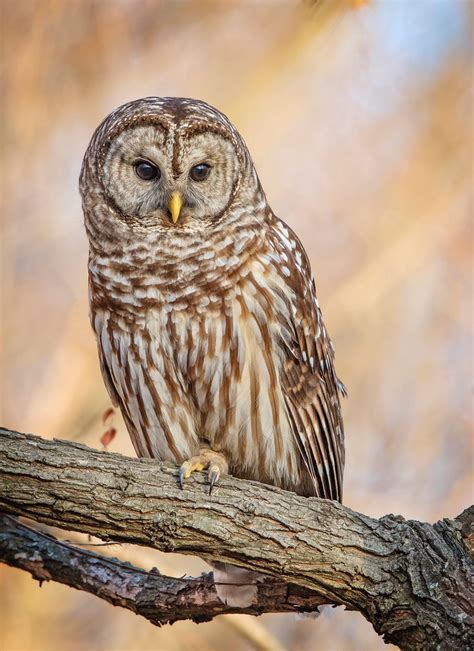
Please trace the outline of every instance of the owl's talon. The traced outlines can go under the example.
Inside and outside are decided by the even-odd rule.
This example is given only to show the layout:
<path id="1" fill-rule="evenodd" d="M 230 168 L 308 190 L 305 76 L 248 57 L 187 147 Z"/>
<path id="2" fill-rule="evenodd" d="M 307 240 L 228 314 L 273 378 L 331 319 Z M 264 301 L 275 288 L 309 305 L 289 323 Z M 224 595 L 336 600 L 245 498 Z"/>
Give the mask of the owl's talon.
<path id="1" fill-rule="evenodd" d="M 181 466 L 179 470 L 178 479 L 181 489 L 185 488 L 184 487 L 184 479 L 188 479 L 192 473 L 196 470 L 201 470 L 205 468 L 205 466 L 202 462 L 200 456 L 196 456 L 184 462 Z"/>
<path id="2" fill-rule="evenodd" d="M 220 476 L 221 472 L 219 468 L 215 465 L 214 465 L 209 469 L 209 473 L 208 476 L 210 484 L 209 489 L 209 495 L 211 495 L 213 489 Z"/>
<path id="3" fill-rule="evenodd" d="M 178 477 L 178 481 L 182 490 L 184 487 L 184 479 L 188 479 L 193 472 L 208 469 L 208 479 L 210 484 L 209 493 L 210 495 L 221 474 L 228 473 L 228 464 L 224 456 L 220 453 L 214 451 L 207 448 L 200 449 L 199 455 L 193 457 L 182 464 L 179 470 Z"/>

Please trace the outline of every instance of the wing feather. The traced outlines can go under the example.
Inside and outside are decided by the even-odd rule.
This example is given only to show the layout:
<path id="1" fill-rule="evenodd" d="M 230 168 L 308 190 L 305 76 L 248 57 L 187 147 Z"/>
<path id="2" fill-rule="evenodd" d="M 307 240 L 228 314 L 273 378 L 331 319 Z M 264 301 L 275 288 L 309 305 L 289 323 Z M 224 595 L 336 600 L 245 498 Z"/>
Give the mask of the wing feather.
<path id="1" fill-rule="evenodd" d="M 342 500 L 342 480 L 344 464 L 344 436 L 339 394 L 345 394 L 344 386 L 337 378 L 334 366 L 334 350 L 323 322 L 307 255 L 297 237 L 286 224 L 276 219 L 273 244 L 276 252 L 290 271 L 285 280 L 293 291 L 291 337 L 285 339 L 285 357 L 282 366 L 282 383 L 289 419 L 301 453 L 313 482 L 316 495 L 329 499 Z"/>

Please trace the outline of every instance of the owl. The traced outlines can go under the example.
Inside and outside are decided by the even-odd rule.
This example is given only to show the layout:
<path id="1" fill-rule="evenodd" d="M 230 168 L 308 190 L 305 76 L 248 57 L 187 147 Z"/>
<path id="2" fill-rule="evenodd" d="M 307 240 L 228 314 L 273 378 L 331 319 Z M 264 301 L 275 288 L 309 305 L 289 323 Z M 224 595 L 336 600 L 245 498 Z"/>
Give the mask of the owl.
<path id="1" fill-rule="evenodd" d="M 97 340 L 102 375 L 113 404 L 120 408 L 137 454 L 178 464 L 181 487 L 194 470 L 206 470 L 211 490 L 222 474 L 264 482 L 304 495 L 341 501 L 344 458 L 344 446 L 340 399 L 345 390 L 335 373 L 333 348 L 322 319 L 308 257 L 296 234 L 272 212 L 243 139 L 224 114 L 204 102 L 192 99 L 150 97 L 127 103 L 108 115 L 94 133 L 84 158 L 80 180 L 86 231 L 90 242 L 89 265 L 90 318 Z M 214 575 L 219 596 L 231 606 L 246 606 L 255 598 L 257 574 L 225 564 L 215 564 Z"/>

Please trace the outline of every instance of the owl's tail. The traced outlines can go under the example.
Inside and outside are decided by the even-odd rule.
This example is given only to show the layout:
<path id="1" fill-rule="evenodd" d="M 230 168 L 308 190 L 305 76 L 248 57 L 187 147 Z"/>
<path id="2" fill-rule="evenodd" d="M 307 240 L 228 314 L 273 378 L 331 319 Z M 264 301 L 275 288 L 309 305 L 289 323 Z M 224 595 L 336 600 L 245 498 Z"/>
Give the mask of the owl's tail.
<path id="1" fill-rule="evenodd" d="M 262 575 L 254 571 L 241 568 L 225 563 L 212 563 L 213 570 L 214 582 L 219 599 L 225 604 L 232 607 L 243 608 L 248 607 L 257 600 L 257 582 L 263 579 Z"/>

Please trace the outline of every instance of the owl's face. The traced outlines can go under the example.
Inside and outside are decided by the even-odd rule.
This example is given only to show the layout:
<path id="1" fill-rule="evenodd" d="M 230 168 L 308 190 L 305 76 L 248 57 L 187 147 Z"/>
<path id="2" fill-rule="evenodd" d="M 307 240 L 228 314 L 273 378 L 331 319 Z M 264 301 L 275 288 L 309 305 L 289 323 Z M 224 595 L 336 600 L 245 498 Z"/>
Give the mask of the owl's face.
<path id="1" fill-rule="evenodd" d="M 121 225 L 132 230 L 194 229 L 201 230 L 207 225 L 212 225 L 226 213 L 235 198 L 244 178 L 257 180 L 245 145 L 225 116 L 206 104 L 192 100 L 148 98 L 121 107 L 104 121 L 97 131 L 86 154 L 81 181 L 81 190 L 86 208 L 92 179 L 100 183 L 102 199 L 109 206 L 108 219 L 120 221 Z M 91 171 L 94 178 L 86 178 Z"/>
<path id="2" fill-rule="evenodd" d="M 209 131 L 193 134 L 180 134 L 178 142 L 173 143 L 168 140 L 166 132 L 158 126 L 139 126 L 123 131 L 111 143 L 103 165 L 103 180 L 105 192 L 123 214 L 139 220 L 143 225 L 157 223 L 168 225 L 195 219 L 212 219 L 217 217 L 228 205 L 239 174 L 239 162 L 232 143 L 220 135 Z"/>

